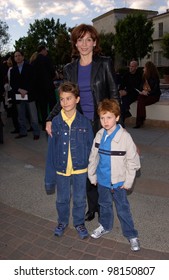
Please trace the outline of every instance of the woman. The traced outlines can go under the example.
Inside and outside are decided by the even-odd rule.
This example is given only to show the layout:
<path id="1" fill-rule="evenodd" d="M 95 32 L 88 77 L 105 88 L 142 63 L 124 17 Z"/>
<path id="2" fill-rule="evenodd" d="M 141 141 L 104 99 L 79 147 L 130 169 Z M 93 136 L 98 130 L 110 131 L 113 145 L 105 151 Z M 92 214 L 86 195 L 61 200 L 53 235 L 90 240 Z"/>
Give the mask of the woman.
<path id="1" fill-rule="evenodd" d="M 65 66 L 63 70 L 64 79 L 72 82 L 78 84 L 80 92 L 80 105 L 78 109 L 92 122 L 93 128 L 94 133 L 96 133 L 100 127 L 99 118 L 97 114 L 97 107 L 100 101 L 106 98 L 114 98 L 119 100 L 119 97 L 113 74 L 113 67 L 111 59 L 100 55 L 99 38 L 98 34 L 95 28 L 91 25 L 81 24 L 73 29 L 71 34 L 72 52 L 73 61 Z M 95 212 L 98 212 L 98 197 L 97 188 L 89 183 L 88 179 L 87 184 L 88 211 L 86 214 L 86 220 L 91 221 L 95 216 Z M 46 130 L 48 134 L 52 135 L 51 128 L 51 121 L 54 116 L 60 111 L 60 104 L 56 104 L 54 108 L 47 119 Z"/>
<path id="2" fill-rule="evenodd" d="M 139 94 L 137 102 L 137 107 L 136 126 L 133 128 L 139 128 L 143 125 L 146 118 L 146 106 L 152 105 L 153 104 L 159 101 L 161 93 L 160 88 L 160 80 L 158 71 L 155 65 L 150 61 L 147 61 L 145 65 L 143 71 L 143 80 L 142 84 L 141 91 L 139 91 Z"/>

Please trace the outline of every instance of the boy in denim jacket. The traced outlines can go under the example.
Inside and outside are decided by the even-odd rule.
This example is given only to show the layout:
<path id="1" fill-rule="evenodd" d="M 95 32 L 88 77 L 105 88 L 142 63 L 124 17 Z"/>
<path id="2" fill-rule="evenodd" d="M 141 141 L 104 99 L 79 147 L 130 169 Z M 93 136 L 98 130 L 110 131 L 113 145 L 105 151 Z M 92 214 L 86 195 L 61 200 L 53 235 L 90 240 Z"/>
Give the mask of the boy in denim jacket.
<path id="1" fill-rule="evenodd" d="M 86 190 L 87 171 L 89 155 L 91 150 L 93 139 L 93 132 L 91 122 L 76 110 L 76 106 L 80 100 L 78 87 L 74 84 L 70 82 L 63 82 L 59 88 L 59 94 L 60 104 L 62 108 L 60 113 L 52 119 L 52 137 L 49 135 L 48 142 L 48 148 L 46 164 L 45 185 L 47 194 L 52 193 L 56 188 L 56 207 L 58 215 L 58 224 L 55 229 L 55 235 L 60 236 L 62 235 L 69 222 L 71 192 L 73 199 L 73 207 L 72 212 L 73 220 L 73 224 L 77 231 L 81 239 L 88 237 L 88 232 L 85 226 Z"/>

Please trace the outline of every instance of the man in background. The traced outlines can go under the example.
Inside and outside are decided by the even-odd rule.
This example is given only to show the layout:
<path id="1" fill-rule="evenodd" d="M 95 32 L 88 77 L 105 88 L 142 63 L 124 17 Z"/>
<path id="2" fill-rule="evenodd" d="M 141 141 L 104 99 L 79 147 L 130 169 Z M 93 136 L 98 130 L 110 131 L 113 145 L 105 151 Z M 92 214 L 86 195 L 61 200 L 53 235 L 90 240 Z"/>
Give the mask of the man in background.
<path id="1" fill-rule="evenodd" d="M 131 116 L 131 114 L 129 111 L 130 107 L 130 103 L 131 104 L 137 100 L 139 92 L 137 91 L 138 89 L 139 91 L 142 80 L 142 70 L 141 72 L 139 68 L 138 70 L 138 63 L 136 60 L 132 60 L 129 65 L 129 70 L 122 78 L 121 83 L 119 86 L 119 92 L 121 99 L 121 110 L 123 122 L 124 122 L 126 118 Z"/>
<path id="2" fill-rule="evenodd" d="M 37 49 L 38 54 L 36 58 L 32 64 L 34 69 L 34 80 L 37 97 L 37 103 L 38 111 L 39 111 L 42 124 L 42 129 L 45 130 L 46 123 L 46 119 L 49 113 L 53 108 L 56 103 L 55 90 L 54 84 L 55 72 L 54 66 L 51 60 L 48 55 L 48 51 L 45 45 L 40 45 Z"/>

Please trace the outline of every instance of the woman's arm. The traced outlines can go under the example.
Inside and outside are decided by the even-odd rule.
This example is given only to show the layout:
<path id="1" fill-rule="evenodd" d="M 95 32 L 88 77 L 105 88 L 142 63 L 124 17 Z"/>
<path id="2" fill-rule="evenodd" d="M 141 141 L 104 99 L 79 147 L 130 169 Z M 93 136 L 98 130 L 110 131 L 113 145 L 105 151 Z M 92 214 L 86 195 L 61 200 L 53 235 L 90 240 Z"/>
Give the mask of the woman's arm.
<path id="1" fill-rule="evenodd" d="M 120 105 L 120 98 L 117 86 L 115 80 L 115 76 L 112 60 L 111 58 L 107 58 L 106 68 L 107 78 L 108 85 L 109 89 L 110 98 L 116 99 L 119 103 Z"/>
<path id="2" fill-rule="evenodd" d="M 160 86 L 160 82 L 159 79 L 151 79 L 148 81 L 151 89 L 149 92 L 149 95 L 152 96 L 160 96 L 161 94 Z"/>
<path id="3" fill-rule="evenodd" d="M 61 110 L 61 106 L 59 101 L 53 108 L 51 112 L 49 114 L 46 120 L 48 123 L 48 121 L 52 121 L 53 118 L 57 115 L 58 115 L 58 114 Z"/>

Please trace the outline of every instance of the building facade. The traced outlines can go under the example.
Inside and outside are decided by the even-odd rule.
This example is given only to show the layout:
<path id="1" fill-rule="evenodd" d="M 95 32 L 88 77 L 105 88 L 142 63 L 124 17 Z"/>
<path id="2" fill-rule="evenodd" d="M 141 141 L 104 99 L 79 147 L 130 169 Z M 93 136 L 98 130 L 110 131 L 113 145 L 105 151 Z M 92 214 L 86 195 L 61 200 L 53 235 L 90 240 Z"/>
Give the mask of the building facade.
<path id="1" fill-rule="evenodd" d="M 154 24 L 153 43 L 153 51 L 151 57 L 152 61 L 158 66 L 169 66 L 169 60 L 167 59 L 163 56 L 163 52 L 161 46 L 161 41 L 163 36 L 167 33 L 169 33 L 169 10 L 166 11 L 166 12 L 153 17 L 152 19 Z"/>
<path id="2" fill-rule="evenodd" d="M 158 14 L 158 11 L 146 10 L 135 9 L 125 8 L 120 8 L 118 9 L 114 9 L 92 20 L 93 24 L 93 25 L 97 30 L 100 34 L 101 32 L 105 33 L 108 33 L 113 32 L 111 33 L 115 34 L 115 26 L 118 21 L 125 18 L 127 15 L 132 14 L 138 12 L 140 12 L 146 15 L 148 19 L 154 20 L 153 21 L 154 26 L 153 41 L 153 51 L 152 51 L 150 59 L 154 62 L 156 66 L 169 66 L 169 60 L 167 59 L 163 56 L 163 52 L 161 46 L 161 41 L 164 34 L 169 33 L 169 10 L 162 14 Z M 140 66 L 142 66 L 146 63 L 146 58 L 140 61 Z"/>

